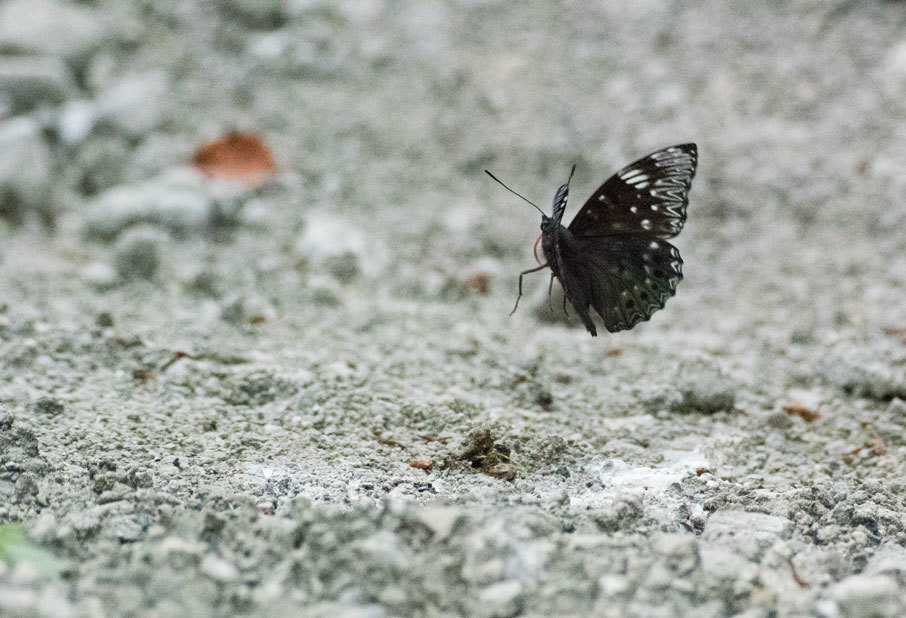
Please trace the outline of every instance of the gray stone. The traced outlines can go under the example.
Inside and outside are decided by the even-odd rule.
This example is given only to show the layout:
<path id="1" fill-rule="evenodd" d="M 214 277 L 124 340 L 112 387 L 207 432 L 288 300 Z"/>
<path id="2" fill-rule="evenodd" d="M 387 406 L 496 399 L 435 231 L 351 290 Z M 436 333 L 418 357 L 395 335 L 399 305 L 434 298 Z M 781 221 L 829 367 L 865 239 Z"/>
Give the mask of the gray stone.
<path id="1" fill-rule="evenodd" d="M 108 264 L 104 262 L 96 261 L 84 266 L 80 271 L 81 278 L 88 283 L 99 289 L 105 289 L 114 286 L 116 282 L 116 271 Z"/>
<path id="2" fill-rule="evenodd" d="M 399 537 L 390 530 L 382 530 L 361 541 L 360 548 L 365 553 L 377 564 L 389 568 L 401 569 L 411 562 L 411 555 L 407 548 L 401 543 Z"/>
<path id="3" fill-rule="evenodd" d="M 146 226 L 141 226 L 128 230 L 119 240 L 115 249 L 114 265 L 117 273 L 121 279 L 128 280 L 139 278 L 149 279 L 154 277 L 160 264 L 161 258 L 161 247 L 166 238 L 157 228 Z"/>
<path id="4" fill-rule="evenodd" d="M 745 582 L 752 581 L 757 576 L 758 566 L 730 548 L 714 545 L 704 545 L 700 550 L 701 572 L 696 575 L 713 583 L 724 581 Z"/>
<path id="5" fill-rule="evenodd" d="M 460 510 L 451 506 L 446 506 L 438 504 L 430 504 L 422 508 L 419 513 L 420 520 L 440 539 L 444 539 L 448 538 L 454 529 L 458 522 L 462 520 L 463 516 Z"/>
<path id="6" fill-rule="evenodd" d="M 737 385 L 714 364 L 707 362 L 686 362 L 680 366 L 676 379 L 676 385 L 681 394 L 682 400 L 675 405 L 675 409 L 680 412 L 716 413 L 722 411 L 732 411 L 735 405 Z"/>
<path id="7" fill-rule="evenodd" d="M 246 295 L 238 294 L 230 294 L 224 301 L 221 311 L 221 317 L 226 321 L 236 324 L 259 321 L 269 321 L 275 318 L 276 314 L 272 306 L 263 298 L 259 295 L 253 294 Z"/>
<path id="8" fill-rule="evenodd" d="M 703 536 L 707 538 L 716 538 L 725 534 L 732 532 L 738 535 L 741 530 L 747 530 L 764 533 L 783 538 L 789 538 L 792 528 L 792 523 L 788 519 L 767 514 L 755 512 L 732 510 L 714 512 L 708 520 Z"/>
<path id="9" fill-rule="evenodd" d="M 902 41 L 889 49 L 884 60 L 880 74 L 883 85 L 887 93 L 899 100 L 906 88 L 906 41 Z"/>
<path id="10" fill-rule="evenodd" d="M 894 361 L 876 353 L 858 353 L 854 354 L 843 354 L 825 359 L 824 378 L 846 394 L 881 401 L 889 400 L 906 392 L 906 371 Z"/>
<path id="11" fill-rule="evenodd" d="M 19 114 L 33 109 L 43 104 L 50 105 L 57 105 L 78 92 L 68 67 L 60 60 L 54 57 L 0 56 L 0 91 L 5 98 L 11 114 Z"/>
<path id="12" fill-rule="evenodd" d="M 832 596 L 837 602 L 843 616 L 850 618 L 892 618 L 900 615 L 899 590 L 896 582 L 892 577 L 877 575 L 855 575 L 845 579 L 832 588 Z"/>
<path id="13" fill-rule="evenodd" d="M 202 179 L 190 170 L 175 170 L 141 183 L 114 187 L 98 197 L 87 210 L 84 231 L 88 237 L 104 240 L 112 240 L 128 227 L 142 223 L 154 224 L 180 235 L 201 232 L 208 223 L 212 200 L 202 189 Z"/>
<path id="14" fill-rule="evenodd" d="M 93 102 L 84 100 L 75 100 L 66 103 L 61 110 L 58 119 L 58 129 L 61 141 L 67 146 L 71 146 L 81 143 L 92 131 L 97 121 L 98 113 L 97 107 Z"/>
<path id="15" fill-rule="evenodd" d="M 30 208 L 45 210 L 49 198 L 52 178 L 52 167 L 51 154 L 42 134 L 41 125 L 31 118 L 22 117 L 10 120 L 0 124 L 0 215 L 18 219 Z"/>
<path id="16" fill-rule="evenodd" d="M 131 75 L 123 78 L 116 82 L 98 96 L 99 120 L 111 125 L 128 136 L 137 137 L 145 135 L 157 126 L 161 119 L 161 110 L 165 96 L 170 87 L 169 79 L 165 71 L 153 71 L 145 74 Z"/>
<path id="17" fill-rule="evenodd" d="M 9 48 L 21 51 L 53 55 L 75 62 L 83 60 L 90 52 L 115 35 L 116 28 L 108 13 L 102 13 L 71 2 L 57 2 L 50 0 L 7 0 L 0 4 L 0 48 Z"/>
<path id="18" fill-rule="evenodd" d="M 42 397 L 36 401 L 33 408 L 35 413 L 40 415 L 44 415 L 52 417 L 57 416 L 63 413 L 65 409 L 64 405 L 60 400 L 49 397 Z"/>
<path id="19" fill-rule="evenodd" d="M 887 575 L 895 577 L 900 584 L 906 584 L 906 549 L 902 545 L 890 544 L 886 544 L 877 548 L 867 564 L 863 573 L 865 575 Z"/>
<path id="20" fill-rule="evenodd" d="M 225 0 L 222 4 L 227 10 L 235 14 L 247 24 L 253 26 L 266 28 L 275 26 L 285 19 L 286 10 L 284 0 Z"/>
<path id="21" fill-rule="evenodd" d="M 523 591 L 523 585 L 517 580 L 511 579 L 492 584 L 482 590 L 479 594 L 477 611 L 479 616 L 498 617 L 513 616 L 518 614 L 521 609 L 520 597 Z"/>
<path id="22" fill-rule="evenodd" d="M 330 272 L 339 282 L 351 282 L 365 267 L 365 256 L 368 245 L 364 234 L 350 221 L 328 212 L 317 212 L 308 217 L 305 228 L 295 246 L 295 253 L 315 269 Z"/>
<path id="23" fill-rule="evenodd" d="M 239 572 L 235 565 L 216 554 L 212 552 L 207 552 L 204 557 L 201 564 L 201 571 L 217 581 L 224 582 L 228 582 L 235 581 L 239 576 Z"/>
<path id="24" fill-rule="evenodd" d="M 124 136 L 112 134 L 108 134 L 90 139 L 80 146 L 71 161 L 73 165 L 70 169 L 74 175 L 76 188 L 83 194 L 95 195 L 123 182 L 130 149 L 129 144 Z"/>
<path id="25" fill-rule="evenodd" d="M 792 532 L 792 522 L 784 518 L 761 513 L 735 510 L 713 512 L 708 520 L 702 535 L 703 540 L 719 542 L 734 548 L 753 560 L 759 559 L 765 550 L 779 540 L 789 539 Z"/>
<path id="26" fill-rule="evenodd" d="M 308 288 L 314 303 L 326 306 L 338 306 L 342 304 L 342 286 L 332 277 L 328 276 L 314 275 L 308 281 Z"/>
<path id="27" fill-rule="evenodd" d="M 168 135 L 157 132 L 152 132 L 135 149 L 125 169 L 125 179 L 129 182 L 140 182 L 146 179 L 154 177 L 170 169 L 183 164 L 191 159 L 192 147 L 187 142 Z"/>
<path id="28" fill-rule="evenodd" d="M 188 540 L 174 536 L 168 536 L 155 545 L 152 561 L 159 566 L 166 565 L 176 571 L 183 571 L 201 564 L 202 556 L 205 551 L 205 544 L 201 542 Z"/>

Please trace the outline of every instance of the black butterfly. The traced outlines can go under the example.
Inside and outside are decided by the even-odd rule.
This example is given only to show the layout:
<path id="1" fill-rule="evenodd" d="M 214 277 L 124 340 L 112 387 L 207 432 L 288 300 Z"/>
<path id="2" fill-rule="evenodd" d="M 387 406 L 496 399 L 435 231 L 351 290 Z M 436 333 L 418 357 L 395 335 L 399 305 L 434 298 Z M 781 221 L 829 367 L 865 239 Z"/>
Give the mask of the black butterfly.
<path id="1" fill-rule="evenodd" d="M 666 240 L 677 235 L 685 223 L 688 194 L 697 164 L 697 146 L 692 143 L 668 147 L 653 153 L 625 167 L 610 178 L 588 199 L 568 227 L 560 224 L 567 203 L 569 183 L 575 170 L 574 165 L 567 182 L 558 189 L 554 198 L 552 216 L 542 215 L 540 240 L 546 262 L 538 267 L 524 271 L 519 275 L 519 290 L 514 313 L 522 294 L 522 278 L 526 274 L 549 268 L 563 287 L 565 296 L 575 308 L 590 334 L 596 337 L 596 328 L 590 314 L 591 307 L 602 317 L 608 332 L 630 329 L 663 307 L 682 279 L 682 260 L 678 250 Z M 505 185 L 485 170 L 496 181 L 523 199 L 528 200 Z"/>

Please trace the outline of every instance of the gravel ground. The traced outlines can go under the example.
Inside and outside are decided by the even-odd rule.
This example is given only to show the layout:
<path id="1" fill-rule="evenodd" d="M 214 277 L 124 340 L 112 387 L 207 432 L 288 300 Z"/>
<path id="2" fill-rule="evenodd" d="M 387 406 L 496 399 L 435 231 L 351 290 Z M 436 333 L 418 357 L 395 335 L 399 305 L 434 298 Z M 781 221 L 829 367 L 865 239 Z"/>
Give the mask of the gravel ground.
<path id="1" fill-rule="evenodd" d="M 904 616 L 906 600 L 906 4 L 880 1 L 507 3 L 502 1 L 134 0 L 3 0 L 0 4 L 0 616 L 338 616 Z M 620 166 L 657 148 L 696 140 L 701 158 L 680 247 L 686 278 L 665 309 L 631 331 L 591 338 L 579 323 L 547 308 L 547 275 L 528 277 L 524 305 L 510 318 L 518 271 L 531 267 L 539 214 L 483 176 L 486 167 L 544 206 L 576 162 L 572 189 L 577 204 Z M 258 188 L 205 178 L 187 165 L 196 146 L 234 130 L 258 133 L 273 151 L 280 172 Z"/>

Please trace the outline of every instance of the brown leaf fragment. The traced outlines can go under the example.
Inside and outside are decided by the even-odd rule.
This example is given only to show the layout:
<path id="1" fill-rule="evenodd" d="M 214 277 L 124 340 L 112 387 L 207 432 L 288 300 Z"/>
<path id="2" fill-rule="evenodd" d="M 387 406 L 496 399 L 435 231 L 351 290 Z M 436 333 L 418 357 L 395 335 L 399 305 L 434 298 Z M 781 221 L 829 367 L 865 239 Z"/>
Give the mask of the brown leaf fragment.
<path id="1" fill-rule="evenodd" d="M 155 372 L 153 368 L 149 367 L 144 368 L 136 369 L 132 371 L 132 377 L 135 382 L 141 384 L 145 384 L 152 380 L 155 376 Z"/>
<path id="2" fill-rule="evenodd" d="M 384 445 L 398 448 L 402 448 L 404 446 L 399 442 L 392 439 L 388 439 L 378 436 L 377 439 L 378 443 Z"/>
<path id="3" fill-rule="evenodd" d="M 794 581 L 802 588 L 809 588 L 809 583 L 802 579 L 798 573 L 791 557 L 787 559 L 788 561 Z"/>
<path id="4" fill-rule="evenodd" d="M 808 423 L 813 422 L 821 417 L 820 413 L 805 405 L 793 399 L 786 399 L 781 405 L 782 409 L 788 414 L 792 416 L 798 416 Z"/>
<path id="5" fill-rule="evenodd" d="M 433 466 L 433 460 L 428 456 L 424 455 L 420 455 L 415 457 L 410 460 L 409 465 L 414 468 L 422 470 L 426 472 L 430 472 Z"/>
<path id="6" fill-rule="evenodd" d="M 494 477 L 506 480 L 512 480 L 516 475 L 517 471 L 511 460 L 511 451 L 510 447 L 498 441 L 491 429 L 486 427 L 471 430 L 464 450 L 456 454 L 456 458 L 477 470 Z"/>
<path id="7" fill-rule="evenodd" d="M 482 296 L 487 296 L 490 292 L 490 276 L 488 273 L 480 272 L 463 279 L 465 280 L 463 281 L 470 290 Z"/>
<path id="8" fill-rule="evenodd" d="M 906 327 L 896 326 L 889 326 L 887 327 L 883 327 L 882 330 L 885 335 L 892 336 L 901 336 L 906 335 Z"/>

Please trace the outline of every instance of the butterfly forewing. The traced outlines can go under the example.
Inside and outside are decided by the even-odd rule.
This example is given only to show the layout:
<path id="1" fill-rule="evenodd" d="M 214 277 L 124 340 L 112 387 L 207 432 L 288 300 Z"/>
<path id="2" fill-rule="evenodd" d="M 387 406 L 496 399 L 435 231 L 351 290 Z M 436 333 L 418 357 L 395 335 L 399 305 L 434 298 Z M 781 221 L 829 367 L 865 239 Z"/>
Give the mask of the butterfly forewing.
<path id="1" fill-rule="evenodd" d="M 569 231 L 578 236 L 605 236 L 623 234 L 640 234 L 663 238 L 669 238 L 679 233 L 685 223 L 688 192 L 697 166 L 697 149 L 695 144 L 684 144 L 666 148 L 651 154 L 625 167 L 610 178 L 588 199 L 569 226 Z"/>

